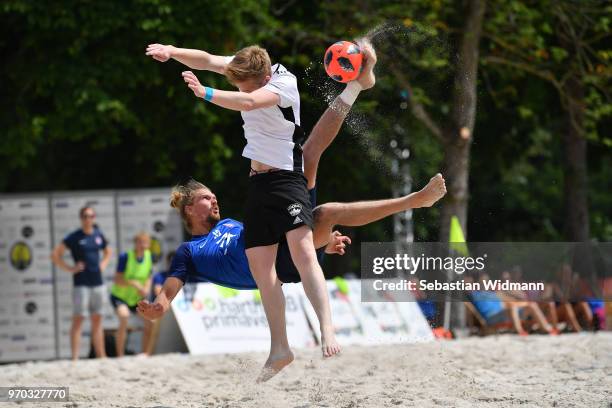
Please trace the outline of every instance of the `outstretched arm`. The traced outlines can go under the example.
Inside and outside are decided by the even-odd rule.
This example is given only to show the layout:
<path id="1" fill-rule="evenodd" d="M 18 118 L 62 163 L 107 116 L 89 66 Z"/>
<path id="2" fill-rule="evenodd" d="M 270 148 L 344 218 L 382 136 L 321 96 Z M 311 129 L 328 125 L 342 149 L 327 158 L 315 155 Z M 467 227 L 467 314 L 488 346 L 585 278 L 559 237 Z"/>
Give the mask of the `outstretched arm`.
<path id="1" fill-rule="evenodd" d="M 152 304 L 146 300 L 142 300 L 138 302 L 137 311 L 143 317 L 148 320 L 154 320 L 163 316 L 170 307 L 172 301 L 183 286 L 183 282 L 179 279 L 174 277 L 168 277 L 163 286 L 161 291 Z"/>
<path id="2" fill-rule="evenodd" d="M 303 147 L 305 176 L 308 181 L 308 189 L 315 188 L 317 171 L 320 158 L 323 153 L 333 141 L 337 135 L 345 118 L 348 114 L 354 101 L 361 90 L 365 90 L 373 87 L 375 83 L 375 77 L 373 70 L 377 60 L 375 51 L 371 44 L 365 39 L 361 39 L 357 41 L 364 54 L 365 59 L 363 71 L 357 79 L 348 83 L 345 89 L 332 103 L 326 110 L 312 130 L 308 139 Z"/>
<path id="3" fill-rule="evenodd" d="M 211 54 L 201 50 L 194 49 L 178 48 L 171 45 L 155 44 L 151 44 L 147 46 L 146 55 L 151 57 L 160 62 L 165 62 L 171 58 L 176 60 L 193 69 L 213 71 L 220 74 L 224 74 L 226 66 L 226 57 Z"/>
<path id="4" fill-rule="evenodd" d="M 193 91 L 196 96 L 200 98 L 204 98 L 209 102 L 227 109 L 239 111 L 247 111 L 277 105 L 281 102 L 279 95 L 265 89 L 261 88 L 251 92 L 246 92 L 226 91 L 202 86 L 197 77 L 190 71 L 184 71 L 182 75 L 189 88 Z"/>

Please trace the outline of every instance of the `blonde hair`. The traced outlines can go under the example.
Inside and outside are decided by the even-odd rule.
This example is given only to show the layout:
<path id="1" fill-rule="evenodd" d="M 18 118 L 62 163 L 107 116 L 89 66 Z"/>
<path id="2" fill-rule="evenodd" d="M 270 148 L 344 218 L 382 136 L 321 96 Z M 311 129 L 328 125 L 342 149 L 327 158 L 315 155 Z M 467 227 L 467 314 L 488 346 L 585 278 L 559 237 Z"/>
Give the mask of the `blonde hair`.
<path id="1" fill-rule="evenodd" d="M 151 240 L 150 236 L 151 235 L 144 231 L 139 231 L 134 237 L 134 242 L 138 241 Z"/>
<path id="2" fill-rule="evenodd" d="M 185 211 L 185 207 L 193 204 L 195 192 L 202 189 L 211 190 L 201 183 L 192 179 L 191 179 L 186 183 L 177 185 L 173 188 L 170 199 L 170 206 L 178 211 L 187 229 L 191 232 L 192 226 L 190 221 Z"/>
<path id="3" fill-rule="evenodd" d="M 271 75 L 271 60 L 266 50 L 256 45 L 252 45 L 238 51 L 233 58 L 226 66 L 225 75 L 230 82 L 234 84 L 252 79 L 261 80 L 267 75 Z"/>

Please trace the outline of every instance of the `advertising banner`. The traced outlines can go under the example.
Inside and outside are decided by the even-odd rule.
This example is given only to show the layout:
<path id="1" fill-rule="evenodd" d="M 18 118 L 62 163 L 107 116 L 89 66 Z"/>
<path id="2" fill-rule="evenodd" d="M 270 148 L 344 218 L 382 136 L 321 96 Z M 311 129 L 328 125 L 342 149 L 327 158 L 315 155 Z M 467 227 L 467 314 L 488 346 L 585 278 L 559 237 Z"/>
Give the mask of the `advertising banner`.
<path id="1" fill-rule="evenodd" d="M 225 289 L 209 283 L 187 284 L 172 303 L 172 308 L 184 338 L 191 354 L 206 354 L 260 351 L 269 351 L 270 337 L 267 321 L 258 291 Z M 301 306 L 299 292 L 290 288 L 286 293 L 286 317 L 289 342 L 292 347 L 304 347 L 315 345 Z"/>
<path id="2" fill-rule="evenodd" d="M 355 303 L 350 300 L 349 293 L 344 293 L 338 286 L 335 281 L 327 281 L 328 292 L 330 303 L 332 319 L 335 329 L 337 340 L 342 345 L 366 344 L 365 328 L 363 323 L 359 316 Z M 316 337 L 320 342 L 320 328 L 318 319 L 315 312 L 305 294 L 302 296 L 302 304 L 309 322 Z M 300 284 L 293 284 L 303 292 L 303 286 Z"/>
<path id="3" fill-rule="evenodd" d="M 46 195 L 20 196 L 0 196 L 0 300 L 0 361 L 17 361 L 25 359 L 47 359 L 54 358 L 56 354 L 54 315 L 53 275 L 50 263 L 51 241 L 50 223 L 48 199 Z"/>

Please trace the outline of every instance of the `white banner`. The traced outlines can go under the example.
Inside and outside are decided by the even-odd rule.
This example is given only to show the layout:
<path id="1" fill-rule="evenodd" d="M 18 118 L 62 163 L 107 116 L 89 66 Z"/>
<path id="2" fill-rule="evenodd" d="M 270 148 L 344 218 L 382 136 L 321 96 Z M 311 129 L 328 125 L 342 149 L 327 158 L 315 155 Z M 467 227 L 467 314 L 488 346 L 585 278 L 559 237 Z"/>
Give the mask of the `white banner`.
<path id="1" fill-rule="evenodd" d="M 327 286 L 330 303 L 333 324 L 338 342 L 343 345 L 366 344 L 365 332 L 365 328 L 363 323 L 359 317 L 354 302 L 351 302 L 349 296 L 341 291 L 334 281 L 327 281 Z M 315 312 L 305 294 L 303 288 L 302 284 L 291 284 L 297 287 L 303 293 L 302 304 L 308 319 L 318 341 L 320 342 L 320 328 L 318 319 Z"/>
<path id="2" fill-rule="evenodd" d="M 49 257 L 51 246 L 51 238 L 48 199 L 46 195 L 25 197 L 0 196 L 0 361 L 16 361 L 26 359 L 50 359 L 56 356 L 53 295 L 53 277 Z"/>
<path id="3" fill-rule="evenodd" d="M 262 303 L 258 298 L 258 292 L 249 290 L 233 290 L 206 283 L 186 285 L 172 302 L 172 308 L 191 354 L 229 353 L 259 351 L 269 351 L 270 343 L 270 336 L 267 322 Z M 300 293 L 294 289 L 287 289 L 285 293 L 287 330 L 289 342 L 292 347 L 307 347 L 315 344 L 300 303 Z"/>
<path id="4" fill-rule="evenodd" d="M 434 340 L 434 336 L 416 301 L 412 298 L 403 299 L 405 302 L 399 302 L 389 293 L 375 291 L 370 284 L 364 286 L 372 291 L 368 295 L 368 299 L 380 298 L 380 302 L 362 302 L 362 284 L 360 280 L 348 280 L 350 290 L 349 296 L 357 311 L 358 316 L 365 326 L 366 340 L 368 344 L 401 343 L 409 343 Z"/>

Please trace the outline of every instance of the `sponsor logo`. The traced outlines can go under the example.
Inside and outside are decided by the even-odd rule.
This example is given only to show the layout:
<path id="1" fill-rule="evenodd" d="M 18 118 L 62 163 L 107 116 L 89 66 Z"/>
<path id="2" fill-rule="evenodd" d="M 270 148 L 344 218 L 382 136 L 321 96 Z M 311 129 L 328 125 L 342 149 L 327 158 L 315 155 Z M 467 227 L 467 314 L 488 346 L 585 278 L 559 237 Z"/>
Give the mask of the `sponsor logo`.
<path id="1" fill-rule="evenodd" d="M 161 221 L 156 221 L 153 226 L 154 231 L 158 233 L 162 232 L 165 228 L 165 224 Z"/>
<path id="2" fill-rule="evenodd" d="M 304 221 L 298 216 L 297 215 L 293 223 L 294 225 L 300 223 L 301 223 Z"/>
<path id="3" fill-rule="evenodd" d="M 20 271 L 27 269 L 31 265 L 32 259 L 32 251 L 28 245 L 25 242 L 21 241 L 13 245 L 10 251 L 10 261 L 12 266 L 16 269 Z"/>
<path id="4" fill-rule="evenodd" d="M 156 237 L 151 237 L 150 248 L 153 263 L 157 263 L 161 258 L 162 254 L 162 249 L 160 240 Z"/>
<path id="5" fill-rule="evenodd" d="M 121 200 L 120 203 L 121 206 L 133 206 L 135 201 L 126 199 L 125 200 Z"/>
<path id="6" fill-rule="evenodd" d="M 28 238 L 29 238 L 33 235 L 34 231 L 32 227 L 30 226 L 24 226 L 22 229 L 22 236 L 27 239 Z"/>
<path id="7" fill-rule="evenodd" d="M 291 204 L 287 209 L 289 213 L 292 217 L 296 216 L 300 213 L 301 213 L 302 208 L 301 204 L 297 203 L 293 203 L 295 204 Z"/>
<path id="8" fill-rule="evenodd" d="M 221 232 L 219 230 L 215 229 L 214 231 L 213 229 L 213 237 L 216 239 L 220 237 L 221 236 Z"/>
<path id="9" fill-rule="evenodd" d="M 237 235 L 226 232 L 214 243 L 218 244 L 220 249 L 226 248 L 225 249 L 225 255 L 227 252 L 227 248 L 231 242 L 232 238 L 236 237 Z"/>
<path id="10" fill-rule="evenodd" d="M 27 314 L 34 314 L 37 310 L 38 308 L 36 303 L 34 302 L 27 302 L 25 306 L 25 310 Z"/>

